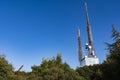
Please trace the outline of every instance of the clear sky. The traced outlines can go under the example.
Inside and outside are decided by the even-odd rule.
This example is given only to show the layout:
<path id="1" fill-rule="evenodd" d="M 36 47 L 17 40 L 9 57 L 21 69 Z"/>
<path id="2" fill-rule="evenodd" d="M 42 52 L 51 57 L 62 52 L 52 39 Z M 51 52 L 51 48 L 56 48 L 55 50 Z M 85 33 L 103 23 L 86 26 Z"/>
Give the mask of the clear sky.
<path id="1" fill-rule="evenodd" d="M 111 42 L 111 26 L 114 22 L 116 28 L 120 31 L 120 1 L 118 0 L 66 0 L 0 0 L 0 54 L 5 54 L 8 61 L 13 64 L 13 65 L 16 71 L 21 65 L 24 65 L 23 70 L 27 71 L 31 71 L 31 66 L 36 65 L 40 65 L 43 57 L 46 58 L 52 58 L 52 57 L 57 55 L 57 53 L 62 53 L 63 62 L 67 62 L 71 67 L 75 69 L 78 65 L 79 67 L 78 56 L 77 29 L 80 28 L 81 30 L 82 46 L 83 44 L 84 53 L 86 53 L 85 46 L 85 44 L 87 41 L 86 20 L 84 2 L 86 1 L 88 4 L 88 9 L 90 21 L 91 24 L 94 43 L 96 50 L 98 56 L 100 60 L 100 63 L 104 61 L 106 57 L 107 51 L 105 51 L 106 46 L 103 42 Z"/>

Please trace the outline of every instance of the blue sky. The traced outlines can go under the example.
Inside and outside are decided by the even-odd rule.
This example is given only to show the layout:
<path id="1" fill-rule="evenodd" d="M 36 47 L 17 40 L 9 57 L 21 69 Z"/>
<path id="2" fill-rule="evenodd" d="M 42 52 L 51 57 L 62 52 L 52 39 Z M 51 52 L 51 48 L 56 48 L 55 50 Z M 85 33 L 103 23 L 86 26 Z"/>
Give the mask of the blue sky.
<path id="1" fill-rule="evenodd" d="M 104 61 L 108 52 L 105 50 L 106 46 L 103 42 L 111 42 L 112 39 L 110 38 L 111 34 L 111 26 L 114 22 L 116 29 L 120 30 L 119 25 L 120 27 L 120 2 L 119 0 L 1 0 L 0 3 L 0 54 L 5 54 L 8 61 L 13 64 L 13 65 L 16 71 L 21 65 L 24 65 L 23 70 L 27 71 L 31 71 L 31 66 L 36 65 L 40 65 L 43 57 L 46 58 L 52 58 L 52 57 L 57 55 L 57 53 L 62 53 L 63 62 L 67 62 L 71 67 L 75 69 L 79 64 L 78 59 L 78 55 L 77 50 L 78 52 L 77 35 L 77 29 L 80 28 L 81 30 L 82 46 L 83 44 L 84 53 L 86 53 L 85 46 L 84 46 L 87 41 L 86 22 L 85 10 L 84 3 L 86 1 L 88 4 L 88 9 L 90 21 L 91 24 L 94 43 L 96 50 L 98 56 L 100 60 L 100 63 Z"/>

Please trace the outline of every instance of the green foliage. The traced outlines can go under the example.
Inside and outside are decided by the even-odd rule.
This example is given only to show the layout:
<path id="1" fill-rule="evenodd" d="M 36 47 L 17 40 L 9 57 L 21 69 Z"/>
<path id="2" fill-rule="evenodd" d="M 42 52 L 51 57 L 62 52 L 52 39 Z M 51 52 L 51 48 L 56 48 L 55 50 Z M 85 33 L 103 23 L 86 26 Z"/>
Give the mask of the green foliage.
<path id="1" fill-rule="evenodd" d="M 104 80 L 120 80 L 119 73 L 120 75 L 120 32 L 117 31 L 113 25 L 112 33 L 112 37 L 114 41 L 112 44 L 107 44 L 107 47 L 109 48 L 107 48 L 109 52 L 109 56 L 108 54 L 107 59 L 104 63 L 102 67 L 104 68 L 103 71 L 103 76 Z"/>
<path id="2" fill-rule="evenodd" d="M 9 80 L 7 79 L 12 80 L 14 76 L 13 68 L 11 64 L 9 64 L 7 60 L 6 60 L 4 55 L 0 55 L 0 80 Z"/>
<path id="3" fill-rule="evenodd" d="M 90 66 L 80 67 L 75 70 L 78 72 L 81 77 L 83 77 L 83 80 L 101 80 L 102 76 L 102 72 L 100 67 L 102 66 L 100 65 L 93 65 L 95 66 Z"/>
<path id="4" fill-rule="evenodd" d="M 116 41 L 118 41 L 120 38 L 120 32 L 118 32 L 114 26 L 113 24 L 112 26 L 112 36 L 111 37 Z"/>
<path id="5" fill-rule="evenodd" d="M 43 80 L 80 80 L 80 78 L 78 74 L 79 73 L 77 73 L 72 69 L 71 69 L 67 63 L 62 63 L 62 61 L 61 54 L 58 54 L 56 58 L 48 59 L 50 60 L 43 59 L 42 64 L 38 66 L 32 66 L 32 72 L 36 77 L 37 79 L 35 80 L 40 80 L 38 79 Z"/>

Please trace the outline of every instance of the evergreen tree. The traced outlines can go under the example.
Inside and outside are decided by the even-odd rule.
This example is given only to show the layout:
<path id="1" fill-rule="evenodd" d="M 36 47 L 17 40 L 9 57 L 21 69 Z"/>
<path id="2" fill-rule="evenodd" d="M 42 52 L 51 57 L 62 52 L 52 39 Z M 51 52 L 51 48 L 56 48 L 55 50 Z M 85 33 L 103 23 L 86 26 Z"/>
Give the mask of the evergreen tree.
<path id="1" fill-rule="evenodd" d="M 107 50 L 109 51 L 109 56 L 108 54 L 107 59 L 104 63 L 102 67 L 103 67 L 103 79 L 106 80 L 120 80 L 119 73 L 120 75 L 120 32 L 117 31 L 113 25 L 112 28 L 112 37 L 114 42 L 111 44 L 107 43 L 107 48 L 108 46 Z"/>

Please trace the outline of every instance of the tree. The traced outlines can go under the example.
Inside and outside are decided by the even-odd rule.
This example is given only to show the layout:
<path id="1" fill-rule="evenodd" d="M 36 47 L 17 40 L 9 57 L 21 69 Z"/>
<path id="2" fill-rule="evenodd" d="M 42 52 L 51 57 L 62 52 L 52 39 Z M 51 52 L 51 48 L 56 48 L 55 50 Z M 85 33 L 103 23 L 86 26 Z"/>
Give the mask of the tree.
<path id="1" fill-rule="evenodd" d="M 106 80 L 120 80 L 119 73 L 120 75 L 120 32 L 118 32 L 115 28 L 113 24 L 112 29 L 112 37 L 114 42 L 111 44 L 107 43 L 107 49 L 109 53 L 109 56 L 108 54 L 107 59 L 104 63 L 102 67 L 103 67 L 103 79 Z"/>
<path id="2" fill-rule="evenodd" d="M 12 65 L 7 62 L 9 61 L 6 60 L 4 55 L 0 55 L 0 80 L 14 80 L 14 74 Z"/>
<path id="3" fill-rule="evenodd" d="M 46 59 L 48 60 L 44 59 L 43 58 L 42 64 L 38 66 L 32 66 L 32 72 L 35 76 L 34 80 L 80 80 L 81 78 L 77 72 L 70 68 L 68 64 L 67 63 L 63 63 L 62 60 L 61 54 L 58 54 L 56 58 L 54 57 L 51 59 Z"/>
<path id="4" fill-rule="evenodd" d="M 102 76 L 101 65 L 92 65 L 94 66 L 89 66 L 79 67 L 75 70 L 79 73 L 79 76 L 81 76 L 83 80 L 102 80 Z"/>

